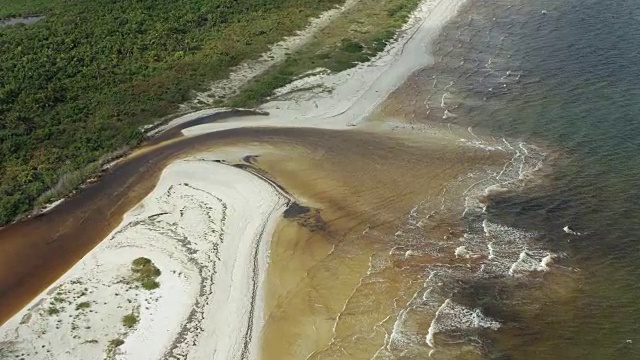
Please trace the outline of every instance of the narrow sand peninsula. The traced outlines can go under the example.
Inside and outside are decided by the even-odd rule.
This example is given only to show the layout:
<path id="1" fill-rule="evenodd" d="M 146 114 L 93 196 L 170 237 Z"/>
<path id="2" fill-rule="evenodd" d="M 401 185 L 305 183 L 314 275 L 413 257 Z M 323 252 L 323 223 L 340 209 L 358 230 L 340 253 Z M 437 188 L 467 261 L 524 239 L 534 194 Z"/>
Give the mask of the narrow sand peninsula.
<path id="1" fill-rule="evenodd" d="M 401 85 L 415 71 L 433 63 L 433 58 L 430 52 L 430 45 L 446 22 L 454 15 L 465 0 L 427 0 L 422 2 L 399 33 L 398 38 L 376 57 L 369 62 L 337 74 L 323 74 L 304 78 L 291 84 L 275 93 L 281 95 L 259 108 L 268 112 L 270 116 L 249 116 L 197 126 L 183 130 L 184 135 L 195 135 L 203 133 L 241 127 L 269 126 L 329 128 L 339 129 L 358 125 L 393 91 Z M 221 109 L 206 109 L 174 120 L 168 126 L 180 124 L 187 120 L 218 113 Z M 323 90 L 295 91 L 310 88 Z"/>
<path id="2" fill-rule="evenodd" d="M 248 358 L 252 350 L 249 346 L 253 329 L 259 329 L 260 317 L 253 312 L 260 312 L 259 269 L 266 267 L 266 251 L 270 229 L 289 201 L 272 186 L 251 173 L 201 158 L 175 162 L 164 171 L 156 188 L 146 199 L 128 213 L 119 227 L 33 304 L 5 324 L 0 331 L 5 351 L 26 359 L 91 359 L 112 358 L 137 360 L 142 359 L 189 358 L 203 359 L 208 358 L 233 359 Z M 162 272 L 158 279 L 160 286 L 153 290 L 146 290 L 133 282 L 132 261 L 139 257 L 149 258 Z M 123 316 L 132 314 L 140 321 L 129 329 L 122 322 Z M 118 346 L 119 338 L 125 343 Z"/>
<path id="3" fill-rule="evenodd" d="M 6 354 L 31 359 L 97 359 L 106 358 L 129 359 L 258 359 L 256 340 L 261 330 L 261 280 L 268 261 L 265 250 L 275 221 L 287 205 L 288 199 L 267 181 L 240 169 L 211 161 L 213 154 L 175 162 L 164 171 L 155 190 L 125 216 L 119 227 L 72 269 L 0 329 L 0 357 Z M 428 46 L 446 21 L 453 16 L 463 0 L 429 0 L 422 3 L 394 43 L 375 59 L 343 73 L 313 76 L 290 85 L 278 92 L 281 96 L 262 107 L 270 116 L 249 116 L 218 123 L 197 126 L 183 131 L 188 135 L 249 126 L 267 126 L 345 128 L 358 124 L 414 71 L 432 63 Z M 160 270 L 159 288 L 146 291 L 133 281 L 132 261 L 139 257 L 149 258 Z M 172 124 L 221 111 L 211 108 L 176 120 Z M 310 85 L 321 85 L 325 92 L 290 92 Z M 136 323 L 127 328 L 121 321 L 125 315 L 135 318 Z"/>

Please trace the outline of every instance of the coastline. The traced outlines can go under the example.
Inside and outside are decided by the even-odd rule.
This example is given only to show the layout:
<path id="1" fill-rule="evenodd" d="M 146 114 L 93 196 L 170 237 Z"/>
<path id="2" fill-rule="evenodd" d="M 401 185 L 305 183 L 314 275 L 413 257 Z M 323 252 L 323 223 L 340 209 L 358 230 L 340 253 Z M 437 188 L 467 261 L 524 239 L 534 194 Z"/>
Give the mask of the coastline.
<path id="1" fill-rule="evenodd" d="M 412 14 L 404 26 L 399 30 L 396 38 L 376 57 L 351 69 L 337 73 L 315 75 L 297 80 L 277 91 L 280 95 L 255 109 L 235 108 L 205 108 L 179 115 L 172 115 L 167 119 L 147 126 L 143 129 L 149 137 L 147 145 L 153 145 L 175 137 L 177 133 L 189 136 L 228 129 L 259 126 L 310 127 L 341 129 L 356 126 L 374 111 L 377 106 L 415 71 L 432 64 L 434 60 L 430 53 L 429 46 L 446 22 L 454 16 L 465 0 L 444 1 L 440 0 L 424 0 Z M 343 6 L 328 11 L 312 22 L 309 27 L 296 36 L 274 45 L 272 51 L 278 53 L 290 51 L 300 47 L 302 42 L 327 25 L 328 21 L 354 5 L 357 0 L 348 0 Z M 265 70 L 255 61 L 241 65 L 231 75 L 233 86 L 224 80 L 212 85 L 212 89 L 223 89 L 227 91 L 234 86 L 239 87 Z M 18 220 L 23 221 L 50 211 L 68 198 L 63 198 L 34 210 Z M 278 57 L 270 56 L 268 51 L 264 56 L 275 62 L 282 60 Z M 281 95 L 299 91 L 295 99 Z M 186 112 L 191 106 L 186 104 L 181 112 Z M 214 122 L 206 120 L 211 117 L 220 118 Z M 313 91 L 316 87 L 324 89 L 320 93 Z M 329 112 L 319 110 L 320 108 L 335 109 Z M 109 168 L 114 162 L 110 162 L 101 168 Z M 204 93 L 198 94 L 198 98 L 204 97 Z M 120 155 L 115 161 L 121 160 Z M 335 110 L 336 103 L 339 108 Z"/>
<path id="2" fill-rule="evenodd" d="M 182 133 L 187 136 L 193 136 L 210 132 L 243 127 L 305 127 L 331 129 L 344 129 L 366 124 L 365 119 L 373 113 L 376 108 L 414 72 L 433 63 L 434 59 L 430 54 L 430 45 L 446 22 L 454 16 L 464 1 L 427 0 L 422 2 L 399 32 L 395 41 L 389 44 L 386 49 L 370 61 L 339 73 L 317 75 L 301 79 L 286 86 L 282 92 L 296 92 L 295 97 L 284 96 L 275 98 L 256 109 L 266 112 L 269 116 L 242 116 L 226 121 L 210 123 L 183 129 Z M 183 122 L 183 118 L 178 118 L 166 125 L 170 127 Z M 316 92 L 313 88 L 320 88 L 324 91 Z"/>
<path id="3" fill-rule="evenodd" d="M 122 223 L 106 239 L 46 290 L 43 297 L 36 299 L 1 328 L 0 335 L 3 341 L 16 342 L 27 348 L 19 348 L 19 353 L 29 353 L 31 358 L 40 358 L 38 350 L 43 344 L 51 355 L 74 354 L 80 358 L 99 358 L 107 344 L 113 339 L 121 339 L 125 341 L 114 353 L 116 359 L 164 358 L 188 352 L 197 358 L 204 358 L 213 353 L 224 358 L 250 358 L 253 333 L 260 323 L 261 288 L 259 279 L 265 274 L 268 237 L 277 219 L 286 207 L 287 199 L 271 185 L 245 171 L 204 159 L 205 154 L 196 158 L 180 160 L 167 167 L 154 190 L 139 204 L 125 215 Z M 131 286 L 127 282 L 131 261 L 137 257 L 149 257 L 163 273 L 159 276 L 160 288 L 149 291 Z M 139 322 L 131 330 L 121 325 L 119 320 L 130 311 L 138 312 Z M 47 333 L 70 332 L 85 326 L 76 336 L 65 337 L 56 342 L 49 341 Z M 85 302 L 91 304 L 87 311 L 79 310 Z M 212 173 L 220 174 L 213 182 L 208 175 Z M 97 325 L 92 316 L 105 318 Z M 52 315 L 51 304 L 61 311 Z M 241 335 L 236 339 L 229 337 L 229 333 Z M 100 315 L 91 315 L 94 310 Z"/>
<path id="4" fill-rule="evenodd" d="M 120 319 L 113 308 L 105 329 L 120 331 L 124 341 L 113 354 L 118 359 L 162 358 L 172 352 L 188 351 L 179 344 L 194 340 L 196 334 L 205 334 L 218 341 L 198 345 L 189 349 L 190 357 L 203 358 L 214 352 L 224 358 L 257 358 L 256 338 L 260 336 L 262 315 L 260 308 L 264 291 L 262 278 L 268 263 L 266 250 L 277 219 L 284 210 L 285 200 L 274 188 L 244 171 L 220 164 L 198 170 L 197 162 L 182 160 L 166 168 L 154 188 L 139 204 L 128 212 L 116 229 L 58 280 L 0 328 L 0 337 L 5 341 L 21 331 L 20 343 L 33 343 L 34 350 L 41 340 L 60 354 L 74 347 L 65 341 L 57 343 L 34 332 L 39 328 L 22 322 L 42 320 L 51 331 L 57 324 L 46 315 L 45 302 L 55 297 L 56 290 L 74 278 L 111 270 L 106 277 L 112 280 L 125 276 L 122 272 L 134 258 L 123 257 L 114 238 L 122 235 L 128 224 L 157 214 L 161 219 L 165 214 L 147 212 L 161 196 L 158 189 L 181 185 L 192 176 L 216 175 L 218 183 L 202 185 L 214 198 L 230 195 L 220 190 L 233 188 L 239 196 L 224 203 L 231 209 L 245 213 L 238 222 L 246 224 L 250 207 L 260 205 L 259 215 L 249 218 L 262 221 L 247 227 L 242 231 L 236 227 L 220 251 L 234 256 L 208 257 L 219 268 L 220 280 L 208 285 L 212 292 L 202 306 L 198 321 L 190 322 L 192 312 L 186 311 L 201 299 L 194 278 L 203 276 L 190 263 L 188 255 L 175 253 L 152 244 L 136 244 L 137 251 L 125 253 L 155 258 L 163 273 L 160 278 L 161 287 L 150 294 L 122 289 L 133 297 L 124 300 L 139 301 L 140 323 L 130 333 L 120 328 Z M 244 116 L 225 121 L 200 125 L 182 130 L 183 134 L 190 136 L 249 127 L 301 127 L 327 129 L 345 129 L 358 125 L 394 90 L 416 70 L 434 61 L 428 54 L 428 46 L 445 22 L 453 16 L 463 1 L 440 1 L 423 1 L 395 42 L 370 62 L 341 73 L 311 77 L 292 84 L 292 88 L 309 86 L 309 81 L 324 84 L 333 91 L 323 93 L 299 94 L 300 98 L 279 98 L 262 106 L 258 110 L 269 112 L 268 116 Z M 98 282 L 94 293 L 104 297 L 119 287 Z M 253 245 L 258 257 L 252 256 L 247 247 L 236 254 L 231 248 L 248 242 Z M 169 128 L 194 119 L 194 115 L 190 114 L 172 121 Z M 88 358 L 103 352 L 104 348 L 88 350 L 84 357 Z M 181 176 L 167 175 L 171 170 L 184 166 Z M 219 109 L 202 110 L 199 115 L 218 113 Z M 174 224 L 184 227 L 196 224 L 174 220 Z M 150 353 L 161 341 L 163 352 Z M 169 285 L 163 288 L 163 282 L 181 290 L 168 292 Z M 108 336 L 98 340 L 102 347 L 109 341 Z M 185 326 L 193 326 L 192 330 L 182 332 Z M 163 316 L 163 312 L 171 312 L 173 317 Z M 60 326 L 73 326 L 73 321 Z M 256 266 L 259 271 L 248 271 Z M 255 283 L 253 290 L 246 287 Z M 246 296 L 255 292 L 254 298 Z M 92 345 L 79 343 L 74 346 Z M 254 195 L 258 201 L 246 195 Z M 248 336 L 254 340 L 247 343 Z M 171 331 L 161 332 L 169 327 Z"/>

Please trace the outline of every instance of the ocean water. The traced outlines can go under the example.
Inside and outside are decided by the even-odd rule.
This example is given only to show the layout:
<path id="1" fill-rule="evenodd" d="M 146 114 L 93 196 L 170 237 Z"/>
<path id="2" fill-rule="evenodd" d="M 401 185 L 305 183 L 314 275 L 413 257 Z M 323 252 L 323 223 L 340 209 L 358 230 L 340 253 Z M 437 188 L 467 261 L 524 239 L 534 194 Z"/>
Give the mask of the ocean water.
<path id="1" fill-rule="evenodd" d="M 419 92 L 430 93 L 425 104 L 411 110 L 415 119 L 470 127 L 474 133 L 537 146 L 546 155 L 535 181 L 522 189 L 494 194 L 485 210 L 487 223 L 532 233 L 537 244 L 554 256 L 542 262 L 545 253 L 521 252 L 521 264 L 509 269 L 516 272 L 519 266 L 552 266 L 552 270 L 529 281 L 514 283 L 496 282 L 494 277 L 475 281 L 457 292 L 459 297 L 467 298 L 487 317 L 500 323 L 500 329 L 484 334 L 482 345 L 486 357 L 503 359 L 640 359 L 640 132 L 640 3 L 630 0 L 615 1 L 591 0 L 534 1 L 470 0 L 456 19 L 446 26 L 435 46 L 436 64 L 416 75 Z M 505 242 L 511 246 L 517 237 L 507 234 Z M 563 229 L 566 225 L 576 234 L 569 234 Z"/>

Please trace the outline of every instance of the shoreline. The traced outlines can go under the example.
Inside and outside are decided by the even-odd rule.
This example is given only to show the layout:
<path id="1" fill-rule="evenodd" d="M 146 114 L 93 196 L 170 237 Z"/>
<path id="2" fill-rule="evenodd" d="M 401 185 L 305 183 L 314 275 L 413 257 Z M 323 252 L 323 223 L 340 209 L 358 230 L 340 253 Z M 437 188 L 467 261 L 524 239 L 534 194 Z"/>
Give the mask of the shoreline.
<path id="1" fill-rule="evenodd" d="M 179 133 L 185 136 L 192 136 L 210 132 L 236 128 L 261 126 L 314 127 L 340 129 L 358 126 L 392 92 L 397 88 L 414 72 L 433 63 L 433 58 L 429 48 L 432 42 L 446 22 L 455 15 L 465 0 L 456 0 L 449 2 L 441 0 L 424 0 L 411 15 L 403 27 L 398 30 L 396 37 L 382 52 L 368 62 L 359 64 L 355 67 L 338 73 L 322 74 L 303 78 L 287 85 L 275 93 L 302 92 L 298 94 L 303 100 L 276 97 L 256 108 L 206 108 L 182 114 L 178 113 L 144 128 L 145 133 L 150 136 L 141 147 L 134 148 L 134 152 L 173 138 Z M 347 0 L 343 6 L 328 11 L 293 39 L 294 46 L 300 41 L 297 37 L 306 38 L 324 26 L 324 22 L 354 5 L 358 0 Z M 32 210 L 4 227 L 42 215 L 69 199 L 64 197 L 53 202 Z M 101 167 L 101 172 L 129 155 L 130 151 Z M 250 68 L 252 64 L 238 66 L 240 78 L 247 76 L 246 68 Z M 333 112 L 320 112 L 320 108 L 334 109 L 336 103 L 343 108 Z M 284 48 L 289 39 L 273 45 L 276 49 Z M 222 119 L 210 123 L 206 119 L 218 116 Z M 97 180 L 93 177 L 83 184 L 79 189 Z M 324 88 L 323 92 L 317 93 L 312 90 L 316 87 Z M 411 53 L 404 53 L 409 48 Z M 70 195 L 75 196 L 77 190 Z"/>
<path id="2" fill-rule="evenodd" d="M 339 73 L 323 74 L 300 79 L 286 86 L 287 92 L 296 91 L 296 98 L 275 98 L 255 109 L 269 114 L 263 117 L 241 116 L 231 120 L 206 124 L 183 129 L 182 133 L 186 136 L 193 136 L 210 132 L 243 127 L 303 127 L 333 129 L 346 129 L 362 125 L 365 120 L 387 96 L 404 83 L 413 72 L 432 64 L 434 60 L 430 51 L 431 43 L 439 33 L 444 24 L 454 16 L 465 1 L 426 0 L 421 3 L 398 33 L 398 37 L 369 62 L 360 64 L 353 68 Z M 183 122 L 182 117 L 174 120 L 167 124 L 168 128 Z M 326 90 L 320 92 L 302 89 L 321 88 Z M 203 111 L 215 111 L 215 108 Z"/>
<path id="3" fill-rule="evenodd" d="M 45 300 L 55 297 L 55 291 L 73 277 L 91 273 L 109 267 L 101 265 L 102 258 L 109 258 L 108 250 L 115 236 L 138 216 L 143 216 L 147 203 L 159 200 L 156 190 L 168 183 L 178 186 L 191 176 L 210 174 L 226 174 L 216 188 L 211 185 L 211 194 L 222 197 L 216 191 L 232 186 L 240 193 L 255 190 L 254 196 L 276 197 L 281 200 L 271 200 L 260 213 L 262 223 L 254 225 L 252 235 L 236 229 L 235 238 L 255 244 L 253 257 L 245 250 L 231 257 L 208 258 L 220 266 L 229 277 L 209 286 L 212 292 L 201 308 L 199 315 L 192 317 L 193 312 L 185 312 L 201 299 L 193 284 L 193 277 L 205 277 L 187 263 L 188 256 L 171 253 L 162 255 L 151 245 L 141 248 L 158 256 L 160 268 L 166 268 L 160 278 L 161 288 L 155 293 L 156 297 L 130 289 L 126 291 L 141 304 L 155 301 L 158 305 L 149 309 L 140 305 L 140 325 L 129 333 L 122 333 L 124 342 L 113 355 L 120 359 L 164 358 L 174 351 L 187 351 L 196 358 L 204 358 L 213 352 L 224 358 L 256 358 L 256 339 L 260 336 L 262 315 L 260 308 L 264 289 L 264 270 L 268 264 L 267 245 L 276 221 L 284 210 L 282 195 L 275 190 L 259 192 L 258 188 L 271 185 L 241 170 L 218 164 L 214 172 L 185 171 L 182 177 L 172 177 L 164 175 L 171 169 L 187 163 L 184 159 L 173 163 L 164 170 L 153 190 L 137 205 L 126 213 L 121 223 L 101 242 L 82 259 L 0 328 L 0 338 L 7 339 L 9 333 L 27 332 L 18 339 L 26 339 L 35 346 L 38 339 L 53 347 L 58 346 L 67 350 L 73 347 L 66 343 L 55 343 L 28 331 L 35 330 L 33 326 L 21 326 L 25 316 L 31 321 L 38 317 L 50 326 L 56 325 L 42 315 Z M 262 106 L 258 110 L 269 112 L 267 116 L 242 116 L 231 120 L 199 125 L 181 130 L 186 137 L 225 130 L 253 127 L 302 127 L 328 129 L 346 129 L 359 124 L 389 95 L 415 71 L 433 62 L 427 47 L 447 20 L 454 16 L 463 0 L 449 2 L 441 0 L 423 2 L 413 14 L 397 40 L 370 62 L 340 73 L 306 78 L 290 86 L 306 86 L 312 81 L 324 84 L 334 90 L 328 93 L 313 94 L 305 101 L 286 99 L 274 100 Z M 197 334 L 207 334 L 209 338 L 227 342 L 203 344 L 188 348 L 179 345 L 193 340 Z M 247 198 L 238 202 L 241 197 L 225 204 L 236 210 L 257 205 L 255 199 Z M 97 282 L 95 293 L 103 295 L 119 287 Z M 192 113 L 169 122 L 168 128 L 193 120 Z M 120 329 L 118 315 L 112 315 L 107 326 L 108 330 Z M 164 354 L 150 354 L 149 349 L 160 342 L 164 343 Z M 182 290 L 169 293 L 161 287 L 164 281 Z M 124 273 L 112 269 L 111 278 L 122 277 Z M 170 319 L 162 315 L 160 309 L 173 313 L 175 317 Z M 126 268 L 127 264 L 119 260 L 111 264 Z M 246 291 L 247 283 L 254 283 L 253 291 Z M 171 260 L 171 255 L 182 256 L 180 261 Z M 157 333 L 168 327 L 173 330 L 162 334 Z M 246 315 L 247 320 L 238 320 L 238 314 Z M 221 109 L 208 109 L 201 112 L 215 112 Z M 104 345 L 108 338 L 101 338 L 99 344 Z M 74 321 L 60 325 L 73 327 Z M 167 214 L 149 214 L 161 218 Z M 220 329 L 226 329 L 223 335 L 218 337 Z M 186 326 L 193 326 L 192 330 L 183 331 Z M 230 308 L 214 306 L 228 304 Z M 255 296 L 247 297 L 250 292 L 255 292 Z M 248 272 L 251 267 L 259 271 Z M 180 331 L 174 328 L 180 324 Z"/>
<path id="4" fill-rule="evenodd" d="M 118 359 L 162 358 L 187 352 L 203 358 L 212 353 L 225 358 L 251 358 L 256 350 L 251 338 L 255 338 L 261 316 L 262 291 L 261 282 L 267 263 L 268 236 L 289 201 L 281 191 L 259 177 L 246 171 L 205 159 L 199 154 L 198 159 L 190 158 L 175 162 L 164 170 L 159 182 L 149 196 L 125 215 L 122 223 L 102 242 L 68 272 L 49 287 L 39 299 L 35 299 L 0 329 L 0 336 L 6 343 L 29 337 L 32 348 L 20 348 L 20 352 L 26 352 L 37 358 L 37 349 L 44 345 L 53 354 L 62 354 L 71 349 L 83 358 L 97 358 L 103 351 L 103 346 L 113 339 L 121 339 L 125 341 L 114 353 Z M 126 285 L 129 263 L 138 256 L 150 258 L 161 271 L 159 289 L 149 291 Z M 92 328 L 81 331 L 83 338 L 70 337 L 57 343 L 47 341 L 45 333 L 68 330 L 72 333 L 85 323 Z M 198 222 L 217 214 L 218 220 L 211 223 L 211 230 L 219 235 L 218 239 L 207 239 L 208 230 L 197 231 Z M 128 310 L 139 312 L 139 322 L 132 330 L 118 324 Z M 95 310 L 112 321 L 103 321 L 96 327 L 96 322 L 85 319 L 89 314 L 78 309 L 89 302 L 88 312 Z M 229 339 L 228 332 L 245 334 L 240 342 Z M 222 176 L 215 182 L 208 177 L 213 172 Z M 55 314 L 50 310 L 53 303 L 60 309 Z M 72 318 L 70 322 L 62 321 L 64 314 Z M 99 304 L 105 298 L 113 299 L 108 303 Z M 190 213 L 190 219 L 177 214 Z M 208 246 L 207 240 L 214 240 L 214 246 Z M 234 278 L 243 278 L 250 281 L 234 281 Z M 194 205 L 194 195 L 200 199 Z"/>

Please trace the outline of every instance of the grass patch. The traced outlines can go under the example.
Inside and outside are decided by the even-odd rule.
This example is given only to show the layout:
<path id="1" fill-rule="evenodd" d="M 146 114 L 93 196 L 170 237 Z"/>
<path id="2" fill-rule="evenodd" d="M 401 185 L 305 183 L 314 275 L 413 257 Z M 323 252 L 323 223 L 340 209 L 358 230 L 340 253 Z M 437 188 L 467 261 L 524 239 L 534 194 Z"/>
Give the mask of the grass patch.
<path id="1" fill-rule="evenodd" d="M 115 357 L 116 351 L 118 347 L 122 346 L 125 342 L 123 339 L 119 338 L 115 338 L 111 340 L 110 340 L 107 346 L 106 353 L 106 359 L 114 359 Z"/>
<path id="2" fill-rule="evenodd" d="M 364 45 L 363 45 L 357 41 L 349 38 L 346 38 L 341 40 L 341 45 L 339 49 L 342 53 L 343 52 L 354 54 L 357 53 L 362 53 L 365 49 Z"/>
<path id="3" fill-rule="evenodd" d="M 117 338 L 110 340 L 109 345 L 115 348 L 116 347 L 118 347 L 124 344 L 126 342 L 122 339 L 120 338 Z"/>
<path id="4" fill-rule="evenodd" d="M 47 310 L 47 314 L 50 316 L 56 315 L 60 313 L 61 311 L 61 309 L 57 307 L 54 306 L 50 306 Z"/>
<path id="5" fill-rule="evenodd" d="M 76 305 L 76 310 L 80 310 L 87 309 L 91 307 L 91 303 L 87 301 L 83 302 L 82 302 Z"/>
<path id="6" fill-rule="evenodd" d="M 290 83 L 306 72 L 319 68 L 325 68 L 333 72 L 344 71 L 370 59 L 385 49 L 387 44 L 404 24 L 421 0 L 362 0 L 346 11 L 308 44 L 290 56 L 281 64 L 276 66 L 254 80 L 238 95 L 229 101 L 228 106 L 243 107 L 256 106 L 272 95 L 275 90 Z"/>
<path id="7" fill-rule="evenodd" d="M 134 281 L 138 283 L 141 287 L 147 290 L 152 290 L 157 288 L 161 285 L 156 279 L 161 275 L 161 271 L 156 267 L 150 259 L 144 257 L 140 257 L 133 260 L 132 264 L 131 269 L 134 275 Z"/>
<path id="8" fill-rule="evenodd" d="M 122 323 L 125 327 L 130 329 L 134 327 L 138 324 L 139 320 L 137 315 L 135 313 L 131 313 L 126 315 L 122 318 Z"/>

